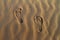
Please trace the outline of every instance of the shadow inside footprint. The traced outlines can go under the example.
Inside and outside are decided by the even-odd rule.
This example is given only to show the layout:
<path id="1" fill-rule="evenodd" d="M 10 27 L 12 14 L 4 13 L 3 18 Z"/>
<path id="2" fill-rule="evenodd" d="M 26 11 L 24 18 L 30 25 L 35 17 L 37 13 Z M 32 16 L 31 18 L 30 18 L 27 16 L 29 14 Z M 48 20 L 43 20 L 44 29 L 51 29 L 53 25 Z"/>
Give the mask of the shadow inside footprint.
<path id="1" fill-rule="evenodd" d="M 40 32 L 42 32 L 42 26 L 41 29 L 39 27 Z"/>
<path id="2" fill-rule="evenodd" d="M 21 17 L 20 19 L 20 23 L 23 23 L 23 19 Z"/>

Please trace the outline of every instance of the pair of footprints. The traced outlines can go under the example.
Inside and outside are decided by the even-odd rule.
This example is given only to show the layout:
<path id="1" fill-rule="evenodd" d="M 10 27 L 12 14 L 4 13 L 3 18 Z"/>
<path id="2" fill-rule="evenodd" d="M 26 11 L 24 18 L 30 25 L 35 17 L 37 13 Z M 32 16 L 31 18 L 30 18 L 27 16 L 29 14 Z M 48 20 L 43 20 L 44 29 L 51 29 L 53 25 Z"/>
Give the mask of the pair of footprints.
<path id="1" fill-rule="evenodd" d="M 42 28 L 43 22 L 43 18 L 39 16 L 34 16 L 33 21 L 34 19 L 34 23 L 38 26 L 39 31 L 42 32 Z M 21 23 L 22 25 L 23 21 L 23 17 L 22 13 L 23 15 L 22 10 L 24 9 L 20 8 L 18 8 L 13 12 L 15 12 L 15 16 L 18 20 L 20 24 Z"/>

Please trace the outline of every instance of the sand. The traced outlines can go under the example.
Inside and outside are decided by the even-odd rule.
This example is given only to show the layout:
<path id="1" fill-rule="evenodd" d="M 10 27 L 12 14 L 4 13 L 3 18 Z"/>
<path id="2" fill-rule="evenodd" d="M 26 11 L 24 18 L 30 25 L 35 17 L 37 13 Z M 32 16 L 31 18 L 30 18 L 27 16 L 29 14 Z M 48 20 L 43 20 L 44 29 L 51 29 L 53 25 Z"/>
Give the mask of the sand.
<path id="1" fill-rule="evenodd" d="M 0 0 L 0 40 L 60 40 L 60 0 Z M 42 17 L 43 21 L 42 29 L 41 33 L 39 30 L 40 26 L 37 25 L 34 21 L 34 16 L 38 16 Z M 16 16 L 16 12 L 15 12 L 17 8 L 22 8 L 22 13 L 21 14 Z M 23 23 L 20 23 L 20 18 L 24 19 L 23 20 Z"/>

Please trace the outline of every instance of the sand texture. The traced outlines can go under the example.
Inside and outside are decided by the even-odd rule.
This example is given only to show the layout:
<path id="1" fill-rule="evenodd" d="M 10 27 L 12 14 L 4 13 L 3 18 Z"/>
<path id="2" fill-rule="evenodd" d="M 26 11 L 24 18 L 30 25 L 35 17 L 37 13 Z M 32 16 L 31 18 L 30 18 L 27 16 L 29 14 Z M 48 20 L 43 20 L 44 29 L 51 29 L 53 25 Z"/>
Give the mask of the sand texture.
<path id="1" fill-rule="evenodd" d="M 60 0 L 0 0 L 0 40 L 60 40 Z M 22 9 L 19 9 L 20 8 Z M 40 17 L 37 17 L 38 16 Z"/>

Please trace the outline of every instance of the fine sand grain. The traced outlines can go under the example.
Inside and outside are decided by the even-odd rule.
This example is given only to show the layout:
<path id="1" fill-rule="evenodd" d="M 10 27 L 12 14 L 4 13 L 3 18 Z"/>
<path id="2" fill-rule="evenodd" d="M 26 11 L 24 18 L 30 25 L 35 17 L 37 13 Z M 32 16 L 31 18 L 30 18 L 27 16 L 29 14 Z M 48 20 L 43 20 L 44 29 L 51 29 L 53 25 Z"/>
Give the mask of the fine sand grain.
<path id="1" fill-rule="evenodd" d="M 60 0 L 0 0 L 0 40 L 60 40 Z M 34 16 L 38 16 L 42 17 L 43 21 L 42 30 L 40 33 L 39 28 L 41 28 L 41 26 L 36 25 L 39 24 L 36 20 L 37 24 L 34 22 Z M 22 10 L 21 14 L 18 14 L 16 12 L 17 7 L 18 8 L 22 8 Z M 22 18 L 21 21 L 22 19 L 22 23 L 20 22 L 20 18 Z M 17 14 L 17 16 L 15 15 Z"/>

